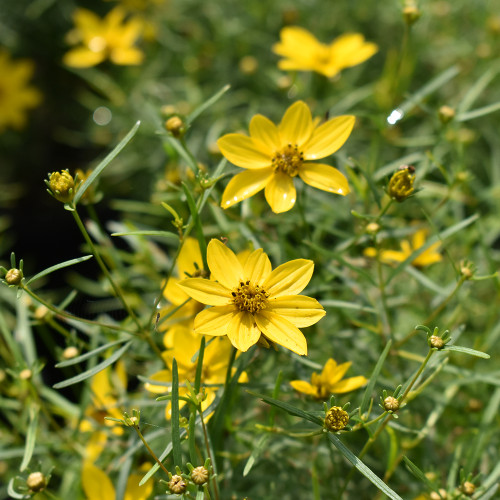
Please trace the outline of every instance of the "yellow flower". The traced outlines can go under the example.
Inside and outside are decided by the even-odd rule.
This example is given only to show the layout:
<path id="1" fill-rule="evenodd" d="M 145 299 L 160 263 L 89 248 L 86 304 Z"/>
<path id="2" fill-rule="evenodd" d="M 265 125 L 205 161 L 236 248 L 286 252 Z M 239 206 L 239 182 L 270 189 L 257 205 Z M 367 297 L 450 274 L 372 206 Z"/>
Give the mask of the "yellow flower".
<path id="1" fill-rule="evenodd" d="M 198 359 L 193 359 L 199 349 L 201 337 L 195 334 L 191 328 L 181 324 L 176 324 L 165 334 L 164 343 L 170 348 L 162 354 L 168 368 L 155 373 L 148 379 L 170 385 L 172 381 L 172 373 L 171 369 L 174 357 L 177 361 L 179 382 L 179 396 L 189 396 L 189 391 L 185 384 L 187 380 L 194 385 Z M 226 338 L 218 338 L 206 345 L 203 361 L 201 379 L 202 383 L 211 386 L 224 383 L 231 352 L 231 344 Z M 206 398 L 202 404 L 202 410 L 206 410 L 215 399 L 216 387 L 205 387 Z M 159 394 L 171 391 L 171 387 L 163 385 L 156 385 L 148 382 L 145 386 L 146 390 Z M 166 418 L 171 419 L 171 405 L 169 402 L 166 408 Z M 179 407 L 181 408 L 187 403 L 179 399 Z M 246 382 L 246 374 L 238 381 Z"/>
<path id="2" fill-rule="evenodd" d="M 124 23 L 124 19 L 126 14 L 124 9 L 120 7 L 115 7 L 102 19 L 89 10 L 81 8 L 76 9 L 73 17 L 76 28 L 67 36 L 72 43 L 81 43 L 81 45 L 67 52 L 63 59 L 64 64 L 73 67 L 89 67 L 94 66 L 109 58 L 114 64 L 123 65 L 136 65 L 141 63 L 143 59 L 143 53 L 133 45 L 140 35 L 144 24 L 137 18 L 132 18 Z"/>
<path id="3" fill-rule="evenodd" d="M 385 263 L 402 262 L 412 255 L 416 251 L 422 247 L 425 243 L 427 232 L 424 228 L 415 232 L 412 237 L 411 244 L 406 240 L 402 240 L 400 244 L 401 248 L 401 251 L 388 250 L 382 250 L 380 253 L 380 260 Z M 442 257 L 437 250 L 440 246 L 441 242 L 436 242 L 410 262 L 414 267 L 424 267 L 441 261 Z M 377 250 L 372 247 L 364 249 L 364 255 L 368 257 L 377 257 Z"/>
<path id="4" fill-rule="evenodd" d="M 377 44 L 366 42 L 362 34 L 356 33 L 348 33 L 340 36 L 327 45 L 318 41 L 314 35 L 305 29 L 297 26 L 290 26 L 282 29 L 280 35 L 281 41 L 273 46 L 273 52 L 285 58 L 278 61 L 278 67 L 283 70 L 314 71 L 329 77 L 333 77 L 346 68 L 360 64 L 374 55 L 378 50 Z"/>
<path id="5" fill-rule="evenodd" d="M 294 389 L 305 394 L 310 395 L 318 399 L 327 399 L 333 394 L 340 394 L 350 392 L 359 388 L 366 384 L 367 380 L 364 376 L 358 376 L 341 380 L 351 365 L 351 361 L 338 365 L 334 359 L 330 358 L 326 363 L 320 375 L 316 373 L 312 374 L 310 383 L 302 380 L 295 380 L 289 383 Z"/>
<path id="6" fill-rule="evenodd" d="M 89 461 L 84 461 L 81 473 L 81 481 L 87 500 L 109 500 L 116 498 L 116 492 L 110 478 L 106 473 Z M 124 500 L 146 500 L 150 497 L 153 490 L 154 482 L 151 477 L 143 486 L 138 486 L 144 474 L 152 465 L 145 463 L 140 468 L 143 474 L 131 474 L 128 478 L 124 496 Z"/>
<path id="7" fill-rule="evenodd" d="M 261 114 L 253 116 L 249 126 L 250 136 L 234 133 L 225 135 L 219 139 L 217 143 L 223 155 L 232 163 L 247 170 L 233 177 L 224 191 L 221 206 L 227 208 L 255 194 L 265 188 L 265 197 L 274 212 L 278 213 L 290 210 L 296 201 L 296 191 L 293 178 L 298 175 L 305 183 L 322 190 L 343 195 L 350 193 L 346 177 L 336 169 L 328 165 L 309 162 L 331 155 L 343 145 L 351 133 L 355 120 L 354 116 L 347 115 L 334 118 L 318 126 L 318 121 L 313 119 L 307 105 L 301 100 L 288 107 L 278 127 Z"/>
<path id="8" fill-rule="evenodd" d="M 0 48 L 0 134 L 8 127 L 18 130 L 25 126 L 27 110 L 36 107 L 41 102 L 42 94 L 28 83 L 32 76 L 34 71 L 34 66 L 32 61 L 26 60 L 12 60 L 6 50 Z"/>
<path id="9" fill-rule="evenodd" d="M 281 265 L 273 271 L 268 257 L 261 248 L 253 251 L 248 257 L 243 265 L 232 251 L 218 240 L 212 239 L 208 245 L 207 254 L 208 265 L 215 281 L 198 278 L 189 278 L 179 284 L 190 296 L 205 304 L 215 306 L 201 311 L 194 320 L 195 333 L 216 336 L 227 335 L 233 346 L 242 351 L 246 351 L 263 336 L 265 340 L 281 345 L 301 355 L 308 353 L 306 340 L 299 328 L 313 325 L 323 317 L 325 312 L 321 305 L 313 298 L 297 295 L 306 287 L 312 276 L 314 264 L 311 260 L 297 259 Z"/>

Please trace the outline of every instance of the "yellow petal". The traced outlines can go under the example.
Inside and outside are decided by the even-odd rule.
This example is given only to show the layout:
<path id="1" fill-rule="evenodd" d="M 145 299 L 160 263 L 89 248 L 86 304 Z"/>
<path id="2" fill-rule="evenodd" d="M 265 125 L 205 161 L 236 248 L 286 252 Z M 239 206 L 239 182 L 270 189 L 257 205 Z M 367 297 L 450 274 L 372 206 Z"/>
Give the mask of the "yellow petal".
<path id="1" fill-rule="evenodd" d="M 199 278 L 188 278 L 178 283 L 178 286 L 183 290 L 191 297 L 204 304 L 215 306 L 227 305 L 231 297 L 230 292 L 228 289 L 219 283 L 207 279 Z"/>
<path id="2" fill-rule="evenodd" d="M 172 380 L 172 374 L 170 370 L 161 370 L 146 378 L 154 381 L 171 384 Z M 144 386 L 147 391 L 154 393 L 161 394 L 170 391 L 170 387 L 166 385 L 155 385 L 147 381 Z"/>
<path id="3" fill-rule="evenodd" d="M 67 52 L 63 57 L 63 63 L 68 66 L 73 67 L 81 68 L 94 66 L 102 62 L 105 58 L 105 52 L 94 52 L 89 49 L 85 47 L 78 47 Z"/>
<path id="4" fill-rule="evenodd" d="M 245 311 L 238 311 L 232 318 L 230 323 L 227 326 L 227 336 L 235 348 L 241 351 L 245 352 L 259 340 L 261 333 L 254 320 L 254 317 L 249 313 Z"/>
<path id="5" fill-rule="evenodd" d="M 239 202 L 252 196 L 262 190 L 270 180 L 273 174 L 272 167 L 267 168 L 247 170 L 235 175 L 230 181 L 226 187 L 222 196 L 221 207 L 225 209 L 230 207 Z"/>
<path id="6" fill-rule="evenodd" d="M 310 137 L 313 131 L 313 123 L 311 113 L 309 107 L 302 101 L 297 101 L 287 109 L 279 125 L 279 131 L 281 139 L 281 146 L 283 147 L 289 144 L 293 146 L 296 145 L 300 148 Z"/>
<path id="7" fill-rule="evenodd" d="M 259 147 L 271 157 L 281 148 L 280 136 L 279 133 L 278 128 L 273 122 L 263 115 L 257 114 L 251 119 L 249 127 L 250 136 L 256 141 L 260 143 Z"/>
<path id="8" fill-rule="evenodd" d="M 294 26 L 289 26 L 283 28 L 280 32 L 280 36 L 281 42 L 274 45 L 272 49 L 277 54 L 283 56 L 292 58 L 299 57 L 307 57 L 307 55 L 316 50 L 318 46 L 321 46 L 320 42 L 316 39 L 314 35 L 302 27 Z"/>
<path id="9" fill-rule="evenodd" d="M 333 41 L 330 47 L 332 60 L 334 60 L 339 67 L 343 68 L 355 66 L 363 62 L 374 55 L 378 50 L 377 45 L 371 42 L 365 42 L 363 35 L 356 33 L 347 33 L 340 36 Z"/>
<path id="10" fill-rule="evenodd" d="M 333 384 L 341 380 L 350 367 L 352 363 L 350 362 L 346 362 L 339 365 L 328 367 L 328 362 L 325 366 L 326 371 L 330 384 Z"/>
<path id="11" fill-rule="evenodd" d="M 204 310 L 197 315 L 195 319 L 194 326 L 196 333 L 214 336 L 227 335 L 227 328 L 232 318 L 238 311 L 233 304 L 229 306 L 218 306 L 209 308 Z"/>
<path id="12" fill-rule="evenodd" d="M 207 246 L 207 261 L 213 278 L 229 290 L 237 287 L 240 281 L 244 278 L 243 269 L 235 254 L 224 244 L 220 241 L 216 239 L 212 239 Z"/>
<path id="13" fill-rule="evenodd" d="M 307 355 L 307 343 L 305 338 L 301 331 L 291 323 L 278 315 L 271 312 L 262 311 L 253 316 L 257 326 L 261 331 L 269 340 L 286 348 L 300 355 Z"/>
<path id="14" fill-rule="evenodd" d="M 420 248 L 424 245 L 426 240 L 427 232 L 425 229 L 420 229 L 413 234 L 412 239 L 412 244 L 413 250 L 419 249 Z"/>
<path id="15" fill-rule="evenodd" d="M 115 490 L 109 477 L 100 469 L 88 461 L 85 461 L 82 467 L 81 476 L 81 481 L 83 489 L 88 500 L 107 500 L 115 498 Z"/>
<path id="16" fill-rule="evenodd" d="M 381 261 L 385 263 L 398 262 L 403 262 L 410 255 L 403 252 L 391 250 L 382 250 L 380 253 L 380 257 Z"/>
<path id="17" fill-rule="evenodd" d="M 144 53 L 140 50 L 134 47 L 119 47 L 112 50 L 110 54 L 110 59 L 114 64 L 121 65 L 137 65 L 141 64 L 144 58 Z"/>
<path id="18" fill-rule="evenodd" d="M 296 190 L 291 176 L 281 172 L 277 172 L 272 175 L 265 188 L 265 197 L 273 212 L 278 213 L 286 212 L 294 206 L 296 199 Z"/>
<path id="19" fill-rule="evenodd" d="M 179 286 L 180 280 L 172 276 L 168 281 L 166 286 L 163 292 L 164 297 L 170 302 L 175 305 L 181 305 L 184 301 L 188 299 L 189 297 L 181 287 Z"/>
<path id="20" fill-rule="evenodd" d="M 272 270 L 271 263 L 268 256 L 264 253 L 262 249 L 260 248 L 251 253 L 246 260 L 244 268 L 244 276 L 251 280 L 252 284 L 257 285 L 262 285 L 262 283 L 270 274 Z"/>
<path id="21" fill-rule="evenodd" d="M 93 12 L 87 9 L 83 8 L 77 8 L 73 15 L 73 20 L 76 26 L 80 31 L 85 32 L 96 32 L 100 30 L 102 26 L 102 22 L 100 18 Z"/>
<path id="22" fill-rule="evenodd" d="M 306 183 L 311 186 L 325 191 L 342 195 L 347 195 L 350 191 L 347 179 L 340 171 L 335 168 L 328 165 L 316 163 L 304 163 L 299 171 L 300 178 Z"/>
<path id="23" fill-rule="evenodd" d="M 194 273 L 199 269 L 203 269 L 203 262 L 199 245 L 198 240 L 192 237 L 188 237 L 184 242 L 177 261 L 177 265 L 178 275 L 180 279 L 186 278 Z"/>
<path id="24" fill-rule="evenodd" d="M 365 385 L 368 380 L 363 376 L 358 376 L 356 377 L 352 377 L 341 381 L 334 384 L 330 387 L 331 392 L 335 394 L 346 393 L 357 389 Z"/>
<path id="25" fill-rule="evenodd" d="M 124 496 L 124 500 L 146 500 L 150 497 L 153 490 L 154 481 L 152 477 L 145 482 L 142 486 L 138 486 L 145 474 L 131 474 L 128 479 L 126 489 Z M 147 472 L 147 468 L 144 472 Z"/>
<path id="26" fill-rule="evenodd" d="M 308 327 L 318 322 L 326 313 L 320 303 L 315 299 L 310 297 L 298 295 L 289 295 L 277 297 L 269 301 L 269 305 L 268 309 L 284 318 L 299 328 Z"/>
<path id="27" fill-rule="evenodd" d="M 303 259 L 296 259 L 283 264 L 274 269 L 267 279 L 263 284 L 263 288 L 269 293 L 271 298 L 287 295 L 295 295 L 301 292 L 308 284 L 312 276 L 314 268 L 314 261 Z"/>
<path id="28" fill-rule="evenodd" d="M 316 397 L 317 393 L 317 391 L 316 387 L 305 381 L 299 380 L 295 380 L 290 382 L 290 385 L 296 390 L 302 393 Z"/>
<path id="29" fill-rule="evenodd" d="M 351 132 L 355 122 L 355 117 L 350 115 L 344 115 L 332 119 L 324 123 L 315 129 L 307 143 L 303 145 L 304 157 L 307 160 L 313 160 L 323 158 L 332 154 L 339 149 L 345 143 Z"/>
<path id="30" fill-rule="evenodd" d="M 260 169 L 271 166 L 272 158 L 265 150 L 259 149 L 260 142 L 256 143 L 252 138 L 241 134 L 232 133 L 225 135 L 218 140 L 217 144 L 222 154 L 233 164 L 243 168 L 254 169 Z"/>

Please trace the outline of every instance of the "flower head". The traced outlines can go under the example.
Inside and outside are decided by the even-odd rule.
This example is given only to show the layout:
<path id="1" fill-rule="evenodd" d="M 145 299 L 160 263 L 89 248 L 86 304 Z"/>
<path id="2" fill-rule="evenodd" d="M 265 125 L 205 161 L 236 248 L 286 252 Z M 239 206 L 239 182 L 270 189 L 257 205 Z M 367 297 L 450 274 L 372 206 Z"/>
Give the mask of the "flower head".
<path id="1" fill-rule="evenodd" d="M 63 170 L 60 172 L 54 172 L 49 174 L 49 180 L 45 181 L 50 190 L 49 193 L 53 195 L 57 200 L 64 203 L 68 203 L 72 201 L 75 193 L 75 182 L 68 170 Z"/>
<path id="2" fill-rule="evenodd" d="M 207 248 L 207 261 L 214 281 L 200 278 L 189 278 L 179 284 L 190 296 L 205 304 L 213 306 L 200 312 L 195 318 L 194 325 L 196 333 L 217 336 L 227 335 L 233 346 L 242 351 L 246 351 L 260 340 L 261 336 L 267 341 L 281 345 L 301 355 L 307 353 L 307 342 L 299 328 L 313 325 L 323 317 L 325 312 L 321 305 L 313 298 L 297 295 L 306 287 L 312 276 L 314 265 L 313 261 L 302 259 L 293 260 L 280 266 L 273 271 L 268 257 L 261 248 L 253 251 L 243 265 L 231 250 L 218 240 L 212 239 Z"/>
<path id="3" fill-rule="evenodd" d="M 0 134 L 8 127 L 16 129 L 21 129 L 25 125 L 27 110 L 38 106 L 42 97 L 40 92 L 35 88 L 29 85 L 29 81 L 33 75 L 34 69 L 33 62 L 28 60 L 12 60 L 8 52 L 4 49 L 0 49 Z"/>
<path id="4" fill-rule="evenodd" d="M 406 165 L 399 168 L 392 176 L 389 182 L 387 190 L 389 196 L 400 203 L 410 196 L 414 191 L 413 186 L 415 178 L 414 173 L 416 169 L 412 166 L 406 166 Z"/>
<path id="5" fill-rule="evenodd" d="M 326 414 L 325 419 L 325 426 L 328 430 L 332 432 L 336 432 L 341 430 L 345 428 L 349 420 L 349 416 L 347 412 L 343 408 L 336 406 L 329 408 Z"/>
<path id="6" fill-rule="evenodd" d="M 137 18 L 132 18 L 125 22 L 124 19 L 126 14 L 124 9 L 120 7 L 115 7 L 102 19 L 89 10 L 81 8 L 76 9 L 73 17 L 75 25 L 75 29 L 69 33 L 68 37 L 72 43 L 81 43 L 81 45 L 68 51 L 62 60 L 65 64 L 72 67 L 89 67 L 94 66 L 109 58 L 114 64 L 123 65 L 136 65 L 142 63 L 143 53 L 138 48 L 134 47 L 134 43 L 140 35 L 144 24 Z"/>
<path id="7" fill-rule="evenodd" d="M 232 177 L 224 191 L 221 206 L 227 208 L 255 194 L 265 188 L 265 197 L 274 212 L 278 213 L 290 210 L 296 201 L 296 190 L 294 184 L 294 177 L 298 176 L 306 183 L 315 188 L 342 195 L 349 193 L 349 188 L 346 177 L 335 168 L 325 164 L 309 162 L 331 155 L 343 145 L 351 133 L 355 120 L 354 116 L 346 115 L 336 117 L 320 125 L 312 117 L 308 106 L 301 100 L 288 107 L 278 127 L 261 114 L 253 116 L 249 126 L 250 136 L 234 133 L 225 135 L 219 139 L 217 143 L 223 155 L 234 164 L 247 170 Z"/>
<path id="8" fill-rule="evenodd" d="M 328 44 L 323 44 L 311 33 L 305 29 L 297 26 L 290 26 L 282 29 L 280 33 L 280 42 L 273 46 L 273 52 L 283 57 L 278 63 L 278 67 L 283 70 L 313 71 L 332 78 L 346 68 L 360 64 L 374 55 L 378 50 L 377 44 L 366 42 L 362 34 L 356 33 L 348 33 L 340 36 Z"/>
<path id="9" fill-rule="evenodd" d="M 406 240 L 402 240 L 400 244 L 401 248 L 401 251 L 389 250 L 382 250 L 380 253 L 380 261 L 386 263 L 403 262 L 415 252 L 424 246 L 427 233 L 427 230 L 422 229 L 415 232 L 412 237 L 411 244 Z M 411 264 L 416 267 L 424 267 L 440 261 L 442 260 L 442 256 L 437 251 L 441 243 L 437 241 L 411 261 Z M 368 257 L 377 257 L 377 250 L 372 247 L 364 249 L 364 255 Z"/>
<path id="10" fill-rule="evenodd" d="M 327 399 L 333 394 L 338 394 L 350 392 L 359 388 L 366 384 L 367 380 L 364 376 L 359 376 L 343 379 L 343 377 L 351 365 L 351 361 L 339 365 L 331 357 L 326 363 L 320 375 L 313 372 L 310 383 L 302 380 L 295 380 L 290 383 L 294 389 L 305 394 L 310 395 L 318 399 Z"/>

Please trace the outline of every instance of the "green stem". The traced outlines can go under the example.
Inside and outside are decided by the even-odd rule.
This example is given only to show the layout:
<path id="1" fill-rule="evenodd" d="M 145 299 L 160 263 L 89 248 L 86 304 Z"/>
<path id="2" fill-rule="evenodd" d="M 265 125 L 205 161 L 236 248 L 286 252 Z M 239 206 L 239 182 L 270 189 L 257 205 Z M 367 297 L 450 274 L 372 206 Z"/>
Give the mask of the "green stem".
<path id="1" fill-rule="evenodd" d="M 205 444 L 207 453 L 207 457 L 210 458 L 210 462 L 213 468 L 215 467 L 215 463 L 214 458 L 212 454 L 208 434 L 205 422 L 203 416 L 203 411 L 200 403 L 198 409 L 200 416 Z M 213 477 L 212 481 L 213 481 L 214 494 L 216 499 L 219 500 L 219 492 L 218 485 L 216 477 Z"/>
<path id="2" fill-rule="evenodd" d="M 149 445 L 143 436 L 138 426 L 134 425 L 133 427 L 136 432 L 141 440 L 153 459 L 154 459 L 159 466 L 166 474 L 167 478 L 169 477 L 169 472 L 164 466 L 150 447 Z"/>

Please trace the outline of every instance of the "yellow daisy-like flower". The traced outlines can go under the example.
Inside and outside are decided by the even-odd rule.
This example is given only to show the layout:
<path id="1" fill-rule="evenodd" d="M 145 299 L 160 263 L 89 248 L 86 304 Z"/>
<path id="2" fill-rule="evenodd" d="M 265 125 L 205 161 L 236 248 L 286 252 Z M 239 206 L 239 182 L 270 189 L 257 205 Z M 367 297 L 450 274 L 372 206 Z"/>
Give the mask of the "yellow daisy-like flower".
<path id="1" fill-rule="evenodd" d="M 8 127 L 18 130 L 22 129 L 26 122 L 27 110 L 38 106 L 42 99 L 42 95 L 36 88 L 29 85 L 29 81 L 32 77 L 34 72 L 34 65 L 32 61 L 28 60 L 11 60 L 9 53 L 5 50 L 0 48 L 0 134 Z"/>
<path id="2" fill-rule="evenodd" d="M 422 247 L 426 243 L 427 230 L 422 229 L 415 232 L 412 237 L 411 243 L 405 239 L 400 242 L 401 251 L 387 250 L 380 251 L 380 260 L 385 263 L 402 262 L 412 255 L 416 251 Z M 440 242 L 436 242 L 415 258 L 412 260 L 411 264 L 416 267 L 425 267 L 440 261 L 442 260 L 442 256 L 437 251 L 441 244 Z M 368 257 L 377 257 L 377 250 L 372 247 L 364 249 L 364 255 Z"/>
<path id="3" fill-rule="evenodd" d="M 109 500 L 116 498 L 116 492 L 111 480 L 105 472 L 89 461 L 84 461 L 81 472 L 81 480 L 83 489 L 87 500 Z M 154 481 L 151 477 L 143 486 L 138 486 L 144 474 L 151 468 L 151 464 L 145 463 L 140 468 L 142 474 L 131 474 L 128 478 L 126 488 L 124 495 L 124 500 L 146 500 L 151 496 L 153 489 Z"/>
<path id="4" fill-rule="evenodd" d="M 141 63 L 144 55 L 142 51 L 133 46 L 143 30 L 143 24 L 139 19 L 134 17 L 125 22 L 126 11 L 121 7 L 115 7 L 102 19 L 89 10 L 81 8 L 76 9 L 73 17 L 76 28 L 67 35 L 71 43 L 81 43 L 81 45 L 67 52 L 63 58 L 63 63 L 69 66 L 82 68 L 94 66 L 109 58 L 114 64 L 123 65 L 137 65 Z"/>
<path id="5" fill-rule="evenodd" d="M 320 125 L 314 120 L 308 107 L 303 101 L 299 101 L 288 107 L 278 127 L 267 118 L 259 114 L 253 117 L 249 127 L 250 137 L 236 133 L 224 135 L 217 142 L 222 154 L 234 164 L 247 170 L 232 177 L 224 191 L 221 206 L 227 208 L 255 194 L 265 188 L 265 197 L 274 212 L 279 213 L 291 210 L 296 200 L 296 190 L 294 184 L 294 177 L 298 176 L 306 183 L 313 187 L 326 191 L 343 195 L 349 193 L 348 182 L 344 175 L 335 168 L 325 164 L 309 162 L 332 155 L 344 144 L 350 134 L 355 122 L 354 116 L 347 115 L 336 117 Z"/>
<path id="6" fill-rule="evenodd" d="M 356 33 L 348 33 L 340 36 L 328 44 L 323 44 L 311 33 L 305 29 L 297 26 L 290 26 L 282 29 L 280 33 L 280 42 L 273 46 L 273 52 L 285 58 L 278 61 L 278 67 L 283 70 L 314 71 L 328 77 L 332 77 L 340 73 L 343 69 L 357 65 L 372 57 L 378 50 L 378 45 L 365 41 L 363 35 Z"/>
<path id="7" fill-rule="evenodd" d="M 273 270 L 268 256 L 260 249 L 253 251 L 242 265 L 236 255 L 220 241 L 212 239 L 207 247 L 207 261 L 214 281 L 200 278 L 189 278 L 179 284 L 190 296 L 205 304 L 213 306 L 200 312 L 195 318 L 194 325 L 196 333 L 217 336 L 227 335 L 233 346 L 242 351 L 246 351 L 253 345 L 257 343 L 262 335 L 269 341 L 283 346 L 301 355 L 307 354 L 307 342 L 299 328 L 312 325 L 319 321 L 326 313 L 316 299 L 298 295 L 308 284 L 312 276 L 314 264 L 311 260 L 297 259 L 281 265 Z"/>
<path id="8" fill-rule="evenodd" d="M 363 376 L 358 376 L 349 378 L 342 380 L 345 374 L 351 365 L 351 361 L 338 365 L 334 359 L 330 358 L 326 363 L 320 375 L 316 373 L 312 374 L 310 383 L 302 380 L 295 380 L 290 383 L 293 388 L 300 392 L 314 397 L 318 399 L 327 399 L 333 394 L 340 394 L 350 392 L 359 388 L 367 383 L 367 379 Z"/>

